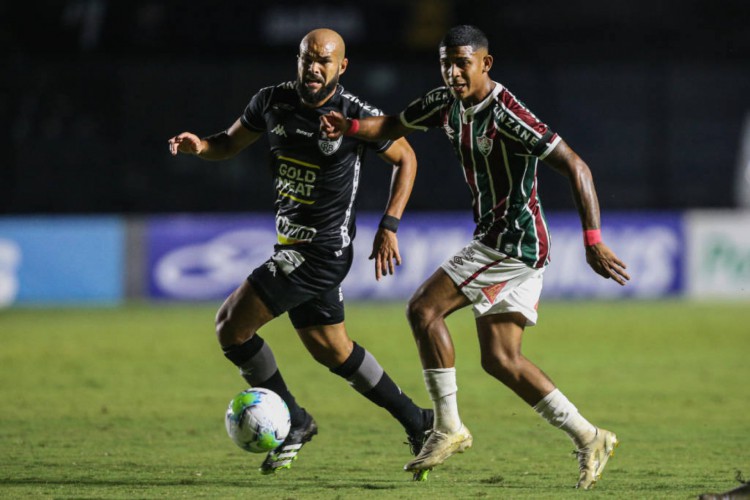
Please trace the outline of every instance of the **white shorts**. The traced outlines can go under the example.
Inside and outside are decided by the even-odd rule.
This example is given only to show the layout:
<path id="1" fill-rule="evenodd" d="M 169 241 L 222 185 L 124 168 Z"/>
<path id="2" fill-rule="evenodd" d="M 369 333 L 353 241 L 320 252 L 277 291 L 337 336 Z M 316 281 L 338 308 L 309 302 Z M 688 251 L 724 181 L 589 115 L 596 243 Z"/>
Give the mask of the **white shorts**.
<path id="1" fill-rule="evenodd" d="M 520 312 L 527 318 L 526 326 L 535 326 L 538 317 L 537 310 L 542 288 L 544 269 L 532 269 L 518 259 L 510 257 L 473 239 L 467 246 L 443 263 L 441 267 L 472 303 L 475 317 L 510 312 Z"/>

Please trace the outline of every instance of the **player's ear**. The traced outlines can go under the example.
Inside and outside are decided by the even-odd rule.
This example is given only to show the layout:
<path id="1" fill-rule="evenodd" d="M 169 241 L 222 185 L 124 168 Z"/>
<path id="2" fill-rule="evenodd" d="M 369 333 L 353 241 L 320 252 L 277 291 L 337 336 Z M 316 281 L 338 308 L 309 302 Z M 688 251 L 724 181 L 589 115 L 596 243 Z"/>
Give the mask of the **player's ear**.
<path id="1" fill-rule="evenodd" d="M 489 72 L 492 66 L 493 62 L 493 57 L 488 54 L 483 57 L 483 72 Z"/>
<path id="2" fill-rule="evenodd" d="M 345 58 L 341 61 L 340 67 L 339 74 L 343 74 L 345 72 L 348 65 L 348 60 L 349 59 Z"/>

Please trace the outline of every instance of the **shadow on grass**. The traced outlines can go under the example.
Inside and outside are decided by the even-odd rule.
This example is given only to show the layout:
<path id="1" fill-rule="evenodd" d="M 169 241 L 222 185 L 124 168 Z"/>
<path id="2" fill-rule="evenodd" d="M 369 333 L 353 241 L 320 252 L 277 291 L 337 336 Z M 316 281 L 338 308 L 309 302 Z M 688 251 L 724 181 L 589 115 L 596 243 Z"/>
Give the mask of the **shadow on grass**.
<path id="1" fill-rule="evenodd" d="M 219 479 L 215 480 L 205 479 L 158 480 L 146 481 L 135 478 L 131 479 L 104 479 L 86 478 L 64 479 L 36 478 L 0 478 L 0 486 L 88 486 L 97 487 L 118 486 L 138 488 L 179 486 L 208 486 L 233 488 L 238 487 L 258 487 L 257 482 L 249 480 L 227 480 Z M 383 490 L 396 489 L 406 484 L 410 484 L 410 481 L 384 481 L 380 482 L 371 480 L 364 482 L 355 479 L 351 480 L 327 480 L 319 478 L 313 479 L 297 479 L 293 482 L 284 482 L 284 487 L 292 490 L 308 488 L 313 485 L 318 488 L 329 488 L 333 489 L 348 488 L 358 488 L 368 490 Z M 262 486 L 273 487 L 275 483 L 267 483 Z"/>

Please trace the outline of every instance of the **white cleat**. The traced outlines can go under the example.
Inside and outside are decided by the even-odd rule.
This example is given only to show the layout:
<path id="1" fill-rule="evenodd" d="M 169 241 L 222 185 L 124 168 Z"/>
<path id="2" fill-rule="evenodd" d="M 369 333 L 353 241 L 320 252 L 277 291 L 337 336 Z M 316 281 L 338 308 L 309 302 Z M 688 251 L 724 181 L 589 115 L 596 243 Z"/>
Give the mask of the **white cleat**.
<path id="1" fill-rule="evenodd" d="M 617 436 L 613 433 L 604 429 L 597 428 L 597 433 L 593 440 L 582 448 L 575 451 L 579 462 L 580 477 L 575 488 L 588 489 L 592 488 L 601 477 L 603 471 L 610 457 L 614 455 L 614 450 L 619 444 Z"/>
<path id="2" fill-rule="evenodd" d="M 451 433 L 446 433 L 433 429 L 424 444 L 419 454 L 411 461 L 404 466 L 404 471 L 415 472 L 431 469 L 436 466 L 441 464 L 448 458 L 456 453 L 462 453 L 472 445 L 473 439 L 468 429 L 462 424 L 460 428 L 455 432 Z"/>

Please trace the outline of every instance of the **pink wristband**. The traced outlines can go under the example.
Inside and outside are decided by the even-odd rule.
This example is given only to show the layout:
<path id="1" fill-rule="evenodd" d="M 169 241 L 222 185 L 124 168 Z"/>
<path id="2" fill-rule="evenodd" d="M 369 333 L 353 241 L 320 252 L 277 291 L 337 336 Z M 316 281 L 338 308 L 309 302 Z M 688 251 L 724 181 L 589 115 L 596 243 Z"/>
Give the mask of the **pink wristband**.
<path id="1" fill-rule="evenodd" d="M 352 119 L 348 120 L 350 125 L 348 130 L 344 133 L 344 135 L 349 136 L 355 135 L 358 131 L 360 127 L 360 123 L 358 119 Z"/>
<path id="2" fill-rule="evenodd" d="M 583 234 L 585 246 L 592 246 L 602 241 L 601 234 L 601 229 L 590 229 L 588 230 L 584 230 Z"/>

